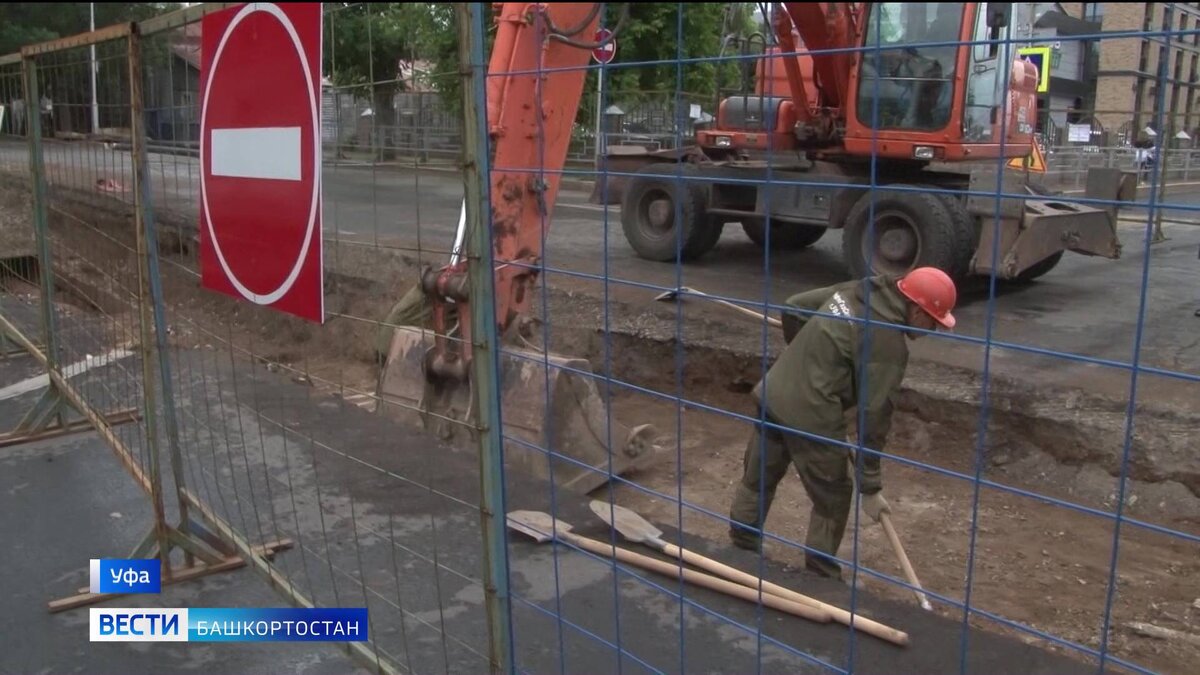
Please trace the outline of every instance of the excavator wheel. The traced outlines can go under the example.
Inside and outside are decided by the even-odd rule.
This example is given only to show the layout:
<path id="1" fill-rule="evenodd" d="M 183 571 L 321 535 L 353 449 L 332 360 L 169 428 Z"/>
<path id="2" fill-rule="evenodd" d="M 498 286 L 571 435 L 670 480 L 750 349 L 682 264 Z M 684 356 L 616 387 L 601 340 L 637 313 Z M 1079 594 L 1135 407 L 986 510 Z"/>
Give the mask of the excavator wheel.
<path id="1" fill-rule="evenodd" d="M 772 222 L 770 234 L 771 250 L 798 250 L 806 248 L 816 243 L 827 231 L 828 227 L 806 225 L 786 224 Z M 747 219 L 742 221 L 742 228 L 748 238 L 760 247 L 765 247 L 767 242 L 765 222 L 760 219 Z"/>
<path id="2" fill-rule="evenodd" d="M 954 214 L 943 199 L 935 194 L 911 192 L 868 191 L 861 196 L 847 216 L 843 238 L 843 255 L 850 274 L 857 278 L 883 274 L 900 275 L 918 267 L 934 266 L 953 276 L 960 265 L 961 234 Z M 871 233 L 872 202 L 874 229 Z"/>
<path id="3" fill-rule="evenodd" d="M 976 220 L 967 210 L 964 202 L 953 195 L 942 193 L 935 195 L 941 200 L 948 210 L 955 225 L 958 237 L 954 257 L 954 269 L 947 272 L 954 280 L 960 280 L 969 275 L 971 263 L 979 244 L 980 236 L 979 225 Z"/>
<path id="4" fill-rule="evenodd" d="M 707 214 L 708 187 L 694 180 L 700 175 L 698 169 L 690 164 L 659 163 L 645 167 L 630 182 L 623 195 L 621 219 L 626 238 L 639 257 L 659 262 L 674 262 L 678 256 L 681 261 L 694 260 L 714 248 L 720 235 L 722 223 Z"/>

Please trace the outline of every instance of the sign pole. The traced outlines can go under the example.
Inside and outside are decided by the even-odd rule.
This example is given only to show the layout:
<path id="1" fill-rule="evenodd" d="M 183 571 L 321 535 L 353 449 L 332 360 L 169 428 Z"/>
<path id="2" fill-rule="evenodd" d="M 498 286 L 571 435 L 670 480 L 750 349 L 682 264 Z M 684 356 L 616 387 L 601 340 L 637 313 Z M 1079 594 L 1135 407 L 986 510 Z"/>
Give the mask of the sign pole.
<path id="1" fill-rule="evenodd" d="M 616 41 L 611 31 L 600 27 L 595 33 L 593 39 L 596 44 L 604 44 L 592 50 L 592 61 L 602 65 L 610 63 L 615 57 L 616 49 Z M 605 70 L 602 66 L 598 72 L 595 132 L 595 157 L 598 165 L 603 154 L 605 145 L 603 131 L 603 99 Z"/>
<path id="2" fill-rule="evenodd" d="M 598 72 L 595 134 L 596 154 L 596 160 L 599 161 L 603 154 L 603 138 L 602 129 L 603 113 L 604 81 L 605 69 L 602 67 Z"/>

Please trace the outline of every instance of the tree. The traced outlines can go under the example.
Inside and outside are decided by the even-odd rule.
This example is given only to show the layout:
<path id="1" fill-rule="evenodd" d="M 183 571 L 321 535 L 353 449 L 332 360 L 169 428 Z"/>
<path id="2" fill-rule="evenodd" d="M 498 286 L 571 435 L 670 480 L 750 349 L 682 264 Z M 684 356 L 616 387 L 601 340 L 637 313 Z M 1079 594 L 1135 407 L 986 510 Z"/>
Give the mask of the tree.
<path id="1" fill-rule="evenodd" d="M 629 20 L 619 36 L 619 51 L 615 63 L 654 62 L 653 66 L 617 69 L 609 74 L 615 91 L 670 91 L 675 89 L 700 94 L 715 95 L 718 66 L 734 74 L 736 63 L 707 61 L 685 64 L 678 73 L 674 62 L 679 59 L 716 58 L 721 51 L 723 37 L 732 34 L 749 32 L 750 7 L 744 3 L 637 3 L 631 7 Z M 683 11 L 682 20 L 682 43 L 679 42 L 681 6 Z M 610 26 L 617 19 L 613 18 L 607 22 Z"/>
<path id="2" fill-rule="evenodd" d="M 609 91 L 617 91 L 629 99 L 673 92 L 679 84 L 673 60 L 720 56 L 724 37 L 731 35 L 744 37 L 761 28 L 755 23 L 753 3 L 683 3 L 683 43 L 681 49 L 677 42 L 680 3 L 638 3 L 630 5 L 628 18 L 620 28 L 616 63 L 658 62 L 658 65 L 629 68 L 614 68 L 608 72 Z M 447 5 L 427 5 L 436 18 L 426 24 L 427 34 L 423 36 L 426 52 L 434 61 L 435 85 L 448 109 L 459 110 L 461 99 L 457 47 L 451 6 Z M 722 83 L 728 86 L 737 81 L 739 65 L 735 62 L 689 64 L 684 67 L 681 90 L 686 93 L 686 100 L 697 97 L 714 100 Z M 580 124 L 594 124 L 596 80 L 599 70 L 593 67 L 588 72 L 579 117 Z M 615 28 L 624 9 L 622 3 L 608 3 L 601 24 Z M 491 8 L 490 4 L 484 6 L 488 56 L 494 35 Z"/>
<path id="3" fill-rule="evenodd" d="M 89 3 L 0 3 L 0 54 L 16 53 L 23 46 L 89 31 L 90 12 Z M 95 3 L 95 26 L 99 28 L 118 23 L 143 20 L 181 7 L 181 3 Z"/>
<path id="4" fill-rule="evenodd" d="M 336 84 L 372 98 L 380 144 L 388 148 L 395 117 L 393 102 L 396 92 L 407 90 L 412 83 L 399 77 L 399 63 L 420 61 L 428 68 L 425 83 L 439 92 L 443 108 L 456 112 L 461 110 L 461 77 L 453 3 L 378 3 L 337 7 L 326 12 L 325 71 Z M 718 58 L 727 36 L 745 36 L 763 28 L 756 23 L 753 3 L 630 3 L 628 18 L 619 30 L 617 63 L 652 62 L 656 65 L 608 70 L 608 91 L 620 92 L 624 100 L 651 97 L 668 98 L 678 87 L 684 94 L 683 105 L 700 100 L 715 102 L 721 86 L 729 87 L 738 81 L 741 67 L 736 61 L 689 63 L 682 67 L 682 78 L 678 78 L 675 59 Z M 597 68 L 589 69 L 578 119 L 581 124 L 594 125 Z M 485 4 L 485 60 L 489 59 L 494 33 L 492 4 Z M 615 27 L 625 4 L 608 3 L 602 25 Z M 681 7 L 683 41 L 677 41 Z M 724 57 L 732 56 L 736 51 L 725 49 Z"/>
<path id="5" fill-rule="evenodd" d="M 338 6 L 326 10 L 325 23 L 327 34 L 324 52 L 324 71 L 337 86 L 372 100 L 379 156 L 382 160 L 394 157 L 395 151 L 393 140 L 396 121 L 394 99 L 398 92 L 410 90 L 416 83 L 418 66 L 421 62 L 451 63 L 444 54 L 456 54 L 457 41 L 453 19 L 454 5 L 446 3 L 366 3 Z M 413 77 L 406 79 L 401 75 L 401 63 L 413 65 Z M 451 80 L 458 68 L 450 66 Z"/>

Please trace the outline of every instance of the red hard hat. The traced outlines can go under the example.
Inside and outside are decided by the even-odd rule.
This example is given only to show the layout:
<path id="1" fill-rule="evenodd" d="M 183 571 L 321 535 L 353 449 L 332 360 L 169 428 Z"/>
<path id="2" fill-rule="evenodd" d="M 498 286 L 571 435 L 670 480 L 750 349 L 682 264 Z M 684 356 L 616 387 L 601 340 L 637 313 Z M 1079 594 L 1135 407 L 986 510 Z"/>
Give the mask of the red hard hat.
<path id="1" fill-rule="evenodd" d="M 951 312 L 956 302 L 956 288 L 954 283 L 946 273 L 935 267 L 922 267 L 913 270 L 898 281 L 897 285 L 900 292 L 920 307 L 940 324 L 949 329 L 955 328 L 956 320 Z"/>

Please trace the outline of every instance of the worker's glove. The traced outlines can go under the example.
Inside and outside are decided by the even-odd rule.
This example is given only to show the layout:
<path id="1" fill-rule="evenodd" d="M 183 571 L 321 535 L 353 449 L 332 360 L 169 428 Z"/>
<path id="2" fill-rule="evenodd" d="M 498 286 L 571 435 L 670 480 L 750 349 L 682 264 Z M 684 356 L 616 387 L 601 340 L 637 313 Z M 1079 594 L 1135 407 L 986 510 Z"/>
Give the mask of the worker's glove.
<path id="1" fill-rule="evenodd" d="M 861 505 L 864 512 L 875 522 L 880 522 L 883 513 L 890 513 L 890 507 L 880 491 L 871 494 L 862 496 Z"/>

